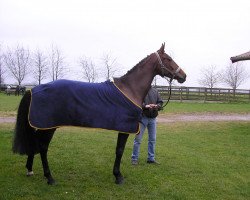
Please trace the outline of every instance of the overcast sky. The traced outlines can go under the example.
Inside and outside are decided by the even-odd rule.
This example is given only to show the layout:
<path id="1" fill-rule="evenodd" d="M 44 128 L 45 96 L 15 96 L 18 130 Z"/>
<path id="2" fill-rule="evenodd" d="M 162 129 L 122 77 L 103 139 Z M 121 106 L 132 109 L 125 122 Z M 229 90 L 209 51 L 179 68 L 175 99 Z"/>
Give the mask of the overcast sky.
<path id="1" fill-rule="evenodd" d="M 49 49 L 52 43 L 57 45 L 63 52 L 70 67 L 71 73 L 75 72 L 78 67 L 77 60 L 82 55 L 89 57 L 95 61 L 98 66 L 104 53 L 110 53 L 119 63 L 121 75 L 134 66 L 142 59 L 160 48 L 162 42 L 166 42 L 166 50 L 173 58 L 186 72 L 188 76 L 185 86 L 198 86 L 198 78 L 201 74 L 200 69 L 213 65 L 220 69 L 225 68 L 230 62 L 230 57 L 250 51 L 250 0 L 244 0 L 149 0 L 74 0 L 0 0 L 0 44 L 12 47 L 20 44 L 32 50 L 39 49 L 44 50 Z M 250 89 L 250 80 L 239 88 Z M 250 61 L 244 61 L 244 65 L 250 72 Z"/>

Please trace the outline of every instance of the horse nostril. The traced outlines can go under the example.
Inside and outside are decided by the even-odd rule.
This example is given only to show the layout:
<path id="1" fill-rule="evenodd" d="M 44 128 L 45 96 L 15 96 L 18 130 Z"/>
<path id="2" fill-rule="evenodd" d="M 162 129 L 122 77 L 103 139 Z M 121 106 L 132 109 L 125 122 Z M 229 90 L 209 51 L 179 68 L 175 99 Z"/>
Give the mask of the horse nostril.
<path id="1" fill-rule="evenodd" d="M 182 77 L 177 80 L 179 83 L 184 83 L 186 80 L 186 75 Z"/>

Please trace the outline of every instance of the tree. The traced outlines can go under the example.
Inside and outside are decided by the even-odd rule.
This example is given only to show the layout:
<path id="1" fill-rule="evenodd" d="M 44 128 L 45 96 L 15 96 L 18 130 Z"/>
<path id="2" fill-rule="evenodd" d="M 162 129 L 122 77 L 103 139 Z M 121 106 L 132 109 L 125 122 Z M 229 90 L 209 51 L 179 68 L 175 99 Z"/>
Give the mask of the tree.
<path id="1" fill-rule="evenodd" d="M 160 79 L 162 78 L 158 75 L 156 75 L 153 80 L 152 83 L 153 86 L 158 86 L 156 85 L 160 83 L 157 83 L 160 81 L 158 80 L 162 81 Z M 164 81 L 166 80 L 167 81 L 169 80 L 165 79 Z M 173 79 L 173 81 L 174 81 L 174 80 Z M 164 83 L 165 83 L 166 82 L 164 82 Z"/>
<path id="2" fill-rule="evenodd" d="M 43 53 L 41 50 L 37 49 L 35 53 L 33 55 L 33 60 L 34 66 L 33 71 L 33 75 L 35 79 L 38 83 L 40 85 L 42 80 L 46 78 L 47 73 L 48 69 L 48 63 L 47 58 Z"/>
<path id="3" fill-rule="evenodd" d="M 247 80 L 249 76 L 247 72 L 242 63 L 243 62 L 238 62 L 234 64 L 232 64 L 230 63 L 226 68 L 224 72 L 222 74 L 222 78 L 224 83 L 231 87 L 234 91 L 242 84 Z"/>
<path id="4" fill-rule="evenodd" d="M 211 89 L 215 87 L 220 81 L 220 73 L 216 71 L 216 66 L 210 66 L 201 70 L 201 77 L 198 81 L 200 85 L 202 85 Z"/>
<path id="5" fill-rule="evenodd" d="M 65 70 L 65 65 L 64 58 L 61 51 L 56 46 L 52 45 L 51 49 L 51 53 L 49 58 L 50 60 L 50 67 L 49 71 L 52 81 L 57 80 L 63 77 L 66 69 Z"/>
<path id="6" fill-rule="evenodd" d="M 90 60 L 92 59 L 87 58 L 84 56 L 82 56 L 79 61 L 82 71 L 83 79 L 87 80 L 89 82 L 95 82 L 95 81 L 97 78 L 97 74 L 94 63 Z"/>
<path id="7" fill-rule="evenodd" d="M 115 69 L 117 64 L 116 61 L 116 57 L 114 60 L 111 56 L 111 54 L 107 54 L 109 53 L 105 54 L 104 54 L 102 58 L 102 59 L 104 66 L 105 70 L 104 75 L 105 73 L 105 79 L 108 80 L 112 78 L 117 70 L 118 69 Z"/>
<path id="8" fill-rule="evenodd" d="M 1 45 L 0 48 L 0 87 L 4 82 L 4 75 L 6 72 L 6 70 L 4 64 L 4 59 L 2 58 L 4 58 L 3 54 L 1 50 Z"/>
<path id="9" fill-rule="evenodd" d="M 28 49 L 24 49 L 23 47 L 18 45 L 15 49 L 12 50 L 8 48 L 8 49 L 4 56 L 4 61 L 6 66 L 10 71 L 11 75 L 15 78 L 18 83 L 19 87 L 28 73 L 28 69 L 30 61 L 30 54 Z"/>

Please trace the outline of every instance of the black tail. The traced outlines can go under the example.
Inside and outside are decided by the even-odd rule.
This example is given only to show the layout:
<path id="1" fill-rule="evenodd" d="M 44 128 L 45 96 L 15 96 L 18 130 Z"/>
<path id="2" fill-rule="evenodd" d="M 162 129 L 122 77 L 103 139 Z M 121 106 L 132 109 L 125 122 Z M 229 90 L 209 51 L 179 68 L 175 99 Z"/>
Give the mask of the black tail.
<path id="1" fill-rule="evenodd" d="M 17 116 L 15 129 L 14 133 L 14 137 L 12 149 L 14 153 L 24 154 L 28 155 L 38 153 L 37 144 L 37 143 L 34 132 L 36 131 L 30 126 L 28 119 L 29 109 L 31 98 L 31 92 L 27 91 L 21 100 L 18 110 Z"/>

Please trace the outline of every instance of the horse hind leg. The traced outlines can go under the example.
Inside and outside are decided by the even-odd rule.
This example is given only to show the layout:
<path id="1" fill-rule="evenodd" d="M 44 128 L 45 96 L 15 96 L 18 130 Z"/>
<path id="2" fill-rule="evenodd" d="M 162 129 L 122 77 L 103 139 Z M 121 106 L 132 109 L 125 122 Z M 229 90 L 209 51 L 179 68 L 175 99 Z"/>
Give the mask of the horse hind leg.
<path id="1" fill-rule="evenodd" d="M 27 163 L 26 161 L 26 166 L 27 170 L 28 170 L 26 175 L 29 177 L 29 176 L 33 176 L 34 175 L 33 168 L 32 170 L 33 166 L 34 154 L 30 154 L 29 156 L 28 154 Z"/>
<path id="2" fill-rule="evenodd" d="M 40 154 L 42 162 L 44 173 L 45 178 L 46 176 L 47 182 L 49 185 L 53 185 L 55 184 L 55 180 L 52 176 L 49 168 L 47 157 L 47 150 L 43 151 L 41 151 Z"/>
<path id="3" fill-rule="evenodd" d="M 47 180 L 47 183 L 50 185 L 54 185 L 55 183 L 55 179 L 52 177 L 48 162 L 47 155 L 49 144 L 51 140 L 56 129 L 52 129 L 50 130 L 38 130 L 39 143 L 40 151 L 40 157 L 41 157 L 44 174 Z"/>
<path id="4" fill-rule="evenodd" d="M 127 134 L 119 133 L 118 136 L 116 150 L 116 156 L 114 165 L 113 170 L 113 175 L 114 175 L 116 180 L 115 181 L 116 184 L 122 184 L 124 182 L 124 178 L 120 171 L 120 165 L 123 154 L 129 134 Z"/>

